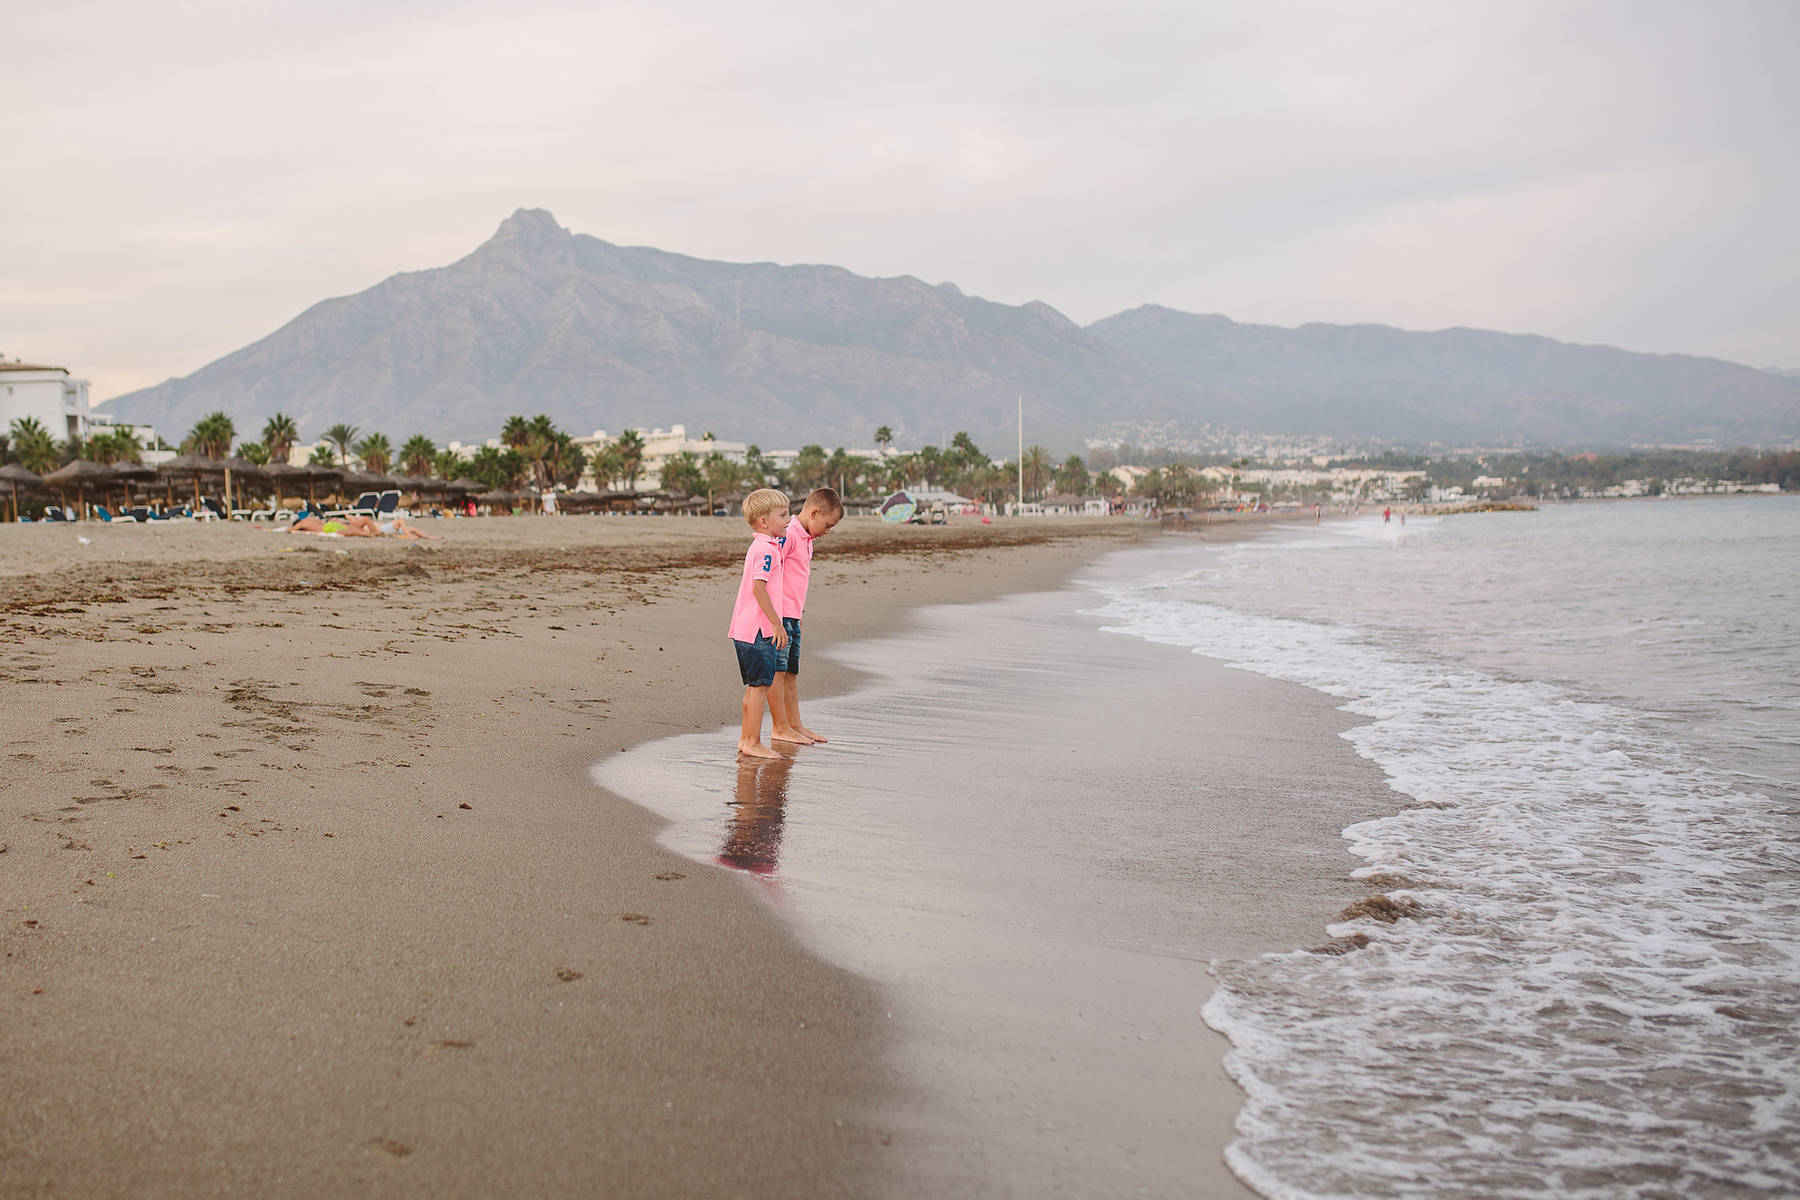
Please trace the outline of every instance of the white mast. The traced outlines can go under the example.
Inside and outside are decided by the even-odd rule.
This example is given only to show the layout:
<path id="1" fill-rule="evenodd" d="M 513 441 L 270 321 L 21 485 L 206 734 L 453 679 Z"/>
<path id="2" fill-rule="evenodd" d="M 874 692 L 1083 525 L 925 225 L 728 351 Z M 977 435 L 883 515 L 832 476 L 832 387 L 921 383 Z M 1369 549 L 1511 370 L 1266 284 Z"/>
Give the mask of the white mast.
<path id="1" fill-rule="evenodd" d="M 1020 512 L 1025 501 L 1023 462 L 1022 405 L 1022 393 L 1018 398 L 1018 462 L 1019 484 L 1019 496 Z"/>

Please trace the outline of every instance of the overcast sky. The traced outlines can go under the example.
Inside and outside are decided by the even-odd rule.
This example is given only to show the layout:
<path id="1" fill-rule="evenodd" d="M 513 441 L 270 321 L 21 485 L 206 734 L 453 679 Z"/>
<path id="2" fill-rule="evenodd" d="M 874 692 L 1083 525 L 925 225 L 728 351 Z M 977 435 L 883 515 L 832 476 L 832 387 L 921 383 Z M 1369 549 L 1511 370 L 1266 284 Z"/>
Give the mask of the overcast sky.
<path id="1" fill-rule="evenodd" d="M 316 301 L 462 257 L 516 207 L 546 207 L 572 231 L 720 260 L 834 263 L 866 275 L 914 275 L 1010 304 L 1042 299 L 1083 323 L 1147 302 L 1264 323 L 1379 322 L 1417 330 L 1463 325 L 1800 368 L 1800 69 L 1800 3 L 1787 0 L 1339 3 L 818 2 L 457 3 L 452 0 L 60 0 L 10 6 L 0 76 L 0 354 L 68 366 L 103 399 L 195 369 L 270 332 Z"/>

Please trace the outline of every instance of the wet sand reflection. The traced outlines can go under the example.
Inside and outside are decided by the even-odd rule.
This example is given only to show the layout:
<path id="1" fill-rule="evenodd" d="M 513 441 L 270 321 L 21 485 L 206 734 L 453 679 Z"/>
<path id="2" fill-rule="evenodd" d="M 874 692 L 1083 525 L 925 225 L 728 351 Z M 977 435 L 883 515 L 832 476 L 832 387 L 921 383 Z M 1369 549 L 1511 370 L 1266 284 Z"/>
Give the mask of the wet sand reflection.
<path id="1" fill-rule="evenodd" d="M 725 839 L 716 858 L 721 865 L 771 878 L 776 874 L 784 825 L 790 773 L 798 747 L 778 742 L 774 747 L 782 757 L 776 759 L 749 760 L 739 763 L 735 797 L 731 804 L 734 812 L 727 822 Z"/>

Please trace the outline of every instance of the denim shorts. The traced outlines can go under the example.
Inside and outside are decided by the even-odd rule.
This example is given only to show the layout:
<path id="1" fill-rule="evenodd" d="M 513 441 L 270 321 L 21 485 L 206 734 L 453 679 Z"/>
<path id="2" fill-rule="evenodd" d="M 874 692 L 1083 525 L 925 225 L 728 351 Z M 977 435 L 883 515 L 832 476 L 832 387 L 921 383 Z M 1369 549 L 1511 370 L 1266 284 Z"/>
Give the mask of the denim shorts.
<path id="1" fill-rule="evenodd" d="M 776 671 L 798 676 L 799 671 L 801 634 L 799 618 L 785 618 L 781 619 L 788 638 L 788 644 L 784 649 L 777 651 Z"/>
<path id="2" fill-rule="evenodd" d="M 733 639 L 743 683 L 749 687 L 771 687 L 778 668 L 778 651 L 767 635 L 759 633 L 753 643 Z"/>

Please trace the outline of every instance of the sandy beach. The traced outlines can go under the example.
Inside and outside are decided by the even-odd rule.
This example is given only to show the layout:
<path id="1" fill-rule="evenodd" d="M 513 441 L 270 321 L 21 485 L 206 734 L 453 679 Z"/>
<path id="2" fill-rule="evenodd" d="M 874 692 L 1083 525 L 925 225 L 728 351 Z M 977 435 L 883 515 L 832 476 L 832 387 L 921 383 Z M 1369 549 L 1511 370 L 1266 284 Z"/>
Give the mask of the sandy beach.
<path id="1" fill-rule="evenodd" d="M 337 541 L 233 527 L 0 527 L 0 677 L 5 681 L 0 827 L 6 1019 L 0 1079 L 14 1099 L 0 1142 L 0 1190 L 9 1195 L 433 1195 L 828 1196 L 893 1194 L 896 1159 L 939 1136 L 897 1119 L 886 1010 L 874 984 L 813 954 L 733 875 L 657 846 L 658 817 L 593 787 L 595 760 L 657 738 L 717 730 L 734 718 L 739 687 L 721 627 L 746 534 L 736 520 L 518 518 L 425 523 L 442 542 Z M 895 634 L 918 604 L 966 603 L 1052 588 L 1105 551 L 1158 536 L 1153 525 L 1072 519 L 903 529 L 852 519 L 818 551 L 808 647 Z M 1352 893 L 1334 814 L 1284 819 L 1256 871 L 1317 881 L 1277 912 L 1253 894 L 1221 921 L 1223 953 L 1304 944 Z M 1311 695 L 1302 754 L 1284 752 L 1287 791 L 1303 791 L 1296 764 L 1355 776 L 1357 804 L 1377 790 L 1332 732 L 1347 721 Z M 1219 671 L 1212 700 L 1220 714 L 1301 694 Z M 808 698 L 853 688 L 857 671 L 810 658 Z M 1221 1138 L 1240 1097 L 1219 1071 L 1209 1117 Z M 1210 1146 L 1194 1195 L 1237 1190 Z M 1270 767 L 1243 743 L 1227 767 L 1250 786 Z"/>

